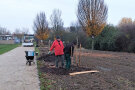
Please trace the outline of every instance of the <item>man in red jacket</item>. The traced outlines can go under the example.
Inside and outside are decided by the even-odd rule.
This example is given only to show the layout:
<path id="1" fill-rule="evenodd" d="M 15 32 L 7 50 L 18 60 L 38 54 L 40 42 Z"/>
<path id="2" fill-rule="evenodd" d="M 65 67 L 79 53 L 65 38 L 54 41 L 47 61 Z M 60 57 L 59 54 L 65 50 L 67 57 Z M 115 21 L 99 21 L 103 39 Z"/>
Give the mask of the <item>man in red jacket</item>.
<path id="1" fill-rule="evenodd" d="M 50 49 L 50 52 L 49 53 L 54 49 L 55 54 L 56 58 L 56 66 L 58 69 L 59 60 L 61 62 L 61 66 L 63 69 L 64 65 L 64 50 L 63 52 L 64 47 L 63 43 L 60 38 L 61 37 L 57 36 L 55 41 L 53 43 Z"/>

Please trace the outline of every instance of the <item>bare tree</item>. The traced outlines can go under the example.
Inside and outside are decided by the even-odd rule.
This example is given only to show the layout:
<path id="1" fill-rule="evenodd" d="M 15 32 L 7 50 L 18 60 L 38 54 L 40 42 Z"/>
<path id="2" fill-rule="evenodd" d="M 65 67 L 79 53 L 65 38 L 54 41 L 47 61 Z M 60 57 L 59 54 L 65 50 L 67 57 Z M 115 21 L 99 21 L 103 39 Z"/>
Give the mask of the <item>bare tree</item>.
<path id="1" fill-rule="evenodd" d="M 63 30 L 63 24 L 64 24 L 61 18 L 61 11 L 56 9 L 55 9 L 52 14 L 50 18 L 51 22 L 52 29 L 54 30 L 55 34 L 61 34 L 60 31 Z"/>
<path id="2" fill-rule="evenodd" d="M 70 26 L 70 32 L 76 32 L 80 31 L 80 26 L 79 22 L 72 22 Z"/>
<path id="3" fill-rule="evenodd" d="M 46 19 L 46 16 L 44 12 L 40 12 L 42 13 L 38 14 L 34 22 L 34 28 L 35 36 L 40 40 L 46 40 L 48 37 L 49 33 L 48 29 L 49 31 L 48 27 L 48 23 Z"/>
<path id="4" fill-rule="evenodd" d="M 76 40 L 77 42 L 77 46 L 79 43 L 79 34 L 82 30 L 81 26 L 80 26 L 79 22 L 72 22 L 70 28 L 70 32 L 75 33 Z"/>
<path id="5" fill-rule="evenodd" d="M 132 19 L 130 18 L 125 17 L 121 19 L 119 23 L 118 27 L 120 27 L 128 25 L 133 25 L 134 24 Z"/>
<path id="6" fill-rule="evenodd" d="M 79 22 L 83 29 L 86 33 L 88 36 L 92 37 L 92 49 L 94 49 L 94 38 L 101 33 L 103 29 L 106 24 L 108 9 L 109 8 L 105 5 L 104 0 L 79 0 L 78 9 L 77 17 L 78 17 Z"/>
<path id="7" fill-rule="evenodd" d="M 123 17 L 125 18 L 122 18 L 120 22 L 118 27 L 119 27 L 120 32 L 121 30 L 121 34 L 123 34 L 126 38 L 131 40 L 132 42 L 132 39 L 135 39 L 135 26 L 134 21 L 130 18 L 129 18 Z M 129 40 L 128 39 L 128 41 L 129 41 Z"/>
<path id="8" fill-rule="evenodd" d="M 0 28 L 0 35 L 12 34 L 11 33 L 11 32 L 5 28 L 1 27 Z"/>
<path id="9" fill-rule="evenodd" d="M 22 42 L 24 34 L 20 29 L 16 29 L 13 33 L 14 37 L 17 37 L 20 41 L 21 42 Z"/>
<path id="10" fill-rule="evenodd" d="M 29 29 L 27 28 L 22 28 L 22 33 L 27 34 L 29 34 Z"/>

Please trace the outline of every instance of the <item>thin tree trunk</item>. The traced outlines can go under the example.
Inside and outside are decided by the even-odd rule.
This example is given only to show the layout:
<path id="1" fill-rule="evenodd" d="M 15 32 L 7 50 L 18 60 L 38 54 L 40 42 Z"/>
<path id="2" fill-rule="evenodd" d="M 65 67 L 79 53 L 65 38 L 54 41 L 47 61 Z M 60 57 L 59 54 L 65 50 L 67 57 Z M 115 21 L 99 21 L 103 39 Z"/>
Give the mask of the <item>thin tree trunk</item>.
<path id="1" fill-rule="evenodd" d="M 81 59 L 81 43 L 80 45 L 79 49 L 80 47 L 79 52 L 79 65 L 80 67 Z"/>
<path id="2" fill-rule="evenodd" d="M 78 58 L 77 51 L 78 53 L 77 46 L 75 46 L 75 51 L 76 55 L 75 58 L 76 66 L 78 66 Z"/>
<path id="3" fill-rule="evenodd" d="M 77 41 L 77 49 L 78 47 L 78 36 L 76 37 Z"/>
<path id="4" fill-rule="evenodd" d="M 50 50 L 51 45 L 51 41 L 49 39 L 49 44 L 48 45 Z"/>
<path id="5" fill-rule="evenodd" d="M 94 50 L 94 38 L 96 37 L 92 36 L 92 50 Z"/>

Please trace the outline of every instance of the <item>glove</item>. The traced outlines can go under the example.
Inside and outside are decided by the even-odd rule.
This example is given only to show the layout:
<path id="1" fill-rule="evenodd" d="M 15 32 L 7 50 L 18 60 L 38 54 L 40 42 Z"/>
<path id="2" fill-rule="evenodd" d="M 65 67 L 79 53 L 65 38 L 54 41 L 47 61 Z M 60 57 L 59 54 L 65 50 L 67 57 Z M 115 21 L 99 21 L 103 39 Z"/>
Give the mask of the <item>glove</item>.
<path id="1" fill-rule="evenodd" d="M 48 54 L 51 54 L 51 51 L 49 51 Z"/>

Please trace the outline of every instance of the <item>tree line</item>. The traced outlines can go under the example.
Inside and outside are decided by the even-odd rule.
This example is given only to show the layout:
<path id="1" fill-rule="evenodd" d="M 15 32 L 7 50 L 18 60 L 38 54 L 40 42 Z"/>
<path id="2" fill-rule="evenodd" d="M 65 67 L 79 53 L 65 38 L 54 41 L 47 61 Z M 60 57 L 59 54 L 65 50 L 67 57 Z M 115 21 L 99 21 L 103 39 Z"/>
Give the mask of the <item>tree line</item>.
<path id="1" fill-rule="evenodd" d="M 79 25 L 79 29 L 80 28 L 84 31 L 87 36 L 92 38 L 92 49 L 94 49 L 94 38 L 98 36 L 102 31 L 106 24 L 107 17 L 108 13 L 108 8 L 106 4 L 105 5 L 104 0 L 79 0 L 77 14 L 78 21 Z M 67 35 L 63 35 L 65 34 L 63 26 L 63 22 L 61 18 L 61 11 L 59 10 L 54 10 L 50 18 L 51 22 L 51 28 L 48 28 L 48 21 L 46 20 L 46 16 L 44 12 L 42 12 L 39 14 L 37 16 L 34 22 L 34 31 L 36 35 L 37 39 L 44 40 L 46 40 L 48 38 L 49 34 L 50 36 L 55 38 L 57 35 L 61 36 L 62 40 Z M 78 34 L 79 30 L 78 29 L 76 35 L 77 40 L 78 42 Z M 72 35 L 71 32 L 70 34 Z M 51 31 L 51 35 L 50 33 Z"/>
<path id="2" fill-rule="evenodd" d="M 77 16 L 78 20 L 76 23 L 71 24 L 71 26 L 67 28 L 64 28 L 63 25 L 64 23 L 62 19 L 61 18 L 61 11 L 56 9 L 55 9 L 50 17 L 50 26 L 52 27 L 49 27 L 49 24 L 46 18 L 46 16 L 44 12 L 42 12 L 39 14 L 37 16 L 34 22 L 34 29 L 36 37 L 40 40 L 55 40 L 55 38 L 57 35 L 61 36 L 61 39 L 66 42 L 71 42 L 74 40 L 78 41 L 78 43 L 82 44 L 83 47 L 89 49 L 101 50 L 116 51 L 122 51 L 135 52 L 135 35 L 134 37 L 135 29 L 135 21 L 131 21 L 133 20 L 130 18 L 124 18 L 120 21 L 119 25 L 116 26 L 109 24 L 106 23 L 107 18 L 108 14 L 108 8 L 104 1 L 105 0 L 79 0 L 77 12 Z"/>
<path id="3" fill-rule="evenodd" d="M 105 26 L 102 32 L 98 36 L 94 38 L 94 49 L 97 50 L 110 51 L 131 52 L 135 52 L 135 20 L 134 22 L 131 18 L 127 18 L 126 17 L 122 18 L 117 26 L 113 26 L 115 25 L 109 24 L 105 25 Z M 78 35 L 79 43 L 81 43 L 83 47 L 88 49 L 92 49 L 92 38 L 86 36 L 86 34 L 82 29 L 81 27 L 79 31 L 78 30 Z M 74 37 L 76 33 L 75 28 L 77 26 L 71 26 L 70 31 L 73 34 L 74 33 L 73 37 L 70 36 L 70 38 L 73 38 Z"/>
<path id="4" fill-rule="evenodd" d="M 77 11 L 77 15 L 78 21 L 77 20 L 74 24 L 73 22 L 69 27 L 64 27 L 64 23 L 61 17 L 62 13 L 59 9 L 54 9 L 50 17 L 50 21 L 47 20 L 45 11 L 38 14 L 37 15 L 33 23 L 33 27 L 34 33 L 36 40 L 41 41 L 42 39 L 43 43 L 47 40 L 55 40 L 55 38 L 58 34 L 61 37 L 62 41 L 67 42 L 65 43 L 71 42 L 75 40 L 85 48 L 90 49 L 101 50 L 114 51 L 118 51 L 135 52 L 135 35 L 134 37 L 135 31 L 135 21 L 130 18 L 122 18 L 118 25 L 115 26 L 110 24 L 107 24 L 108 11 L 108 7 L 105 3 L 104 0 L 79 0 Z M 5 29 L 4 28 L 0 29 L 0 34 L 2 33 L 1 30 Z M 21 33 L 16 30 L 16 33 Z M 9 33 L 7 29 L 6 33 Z"/>

